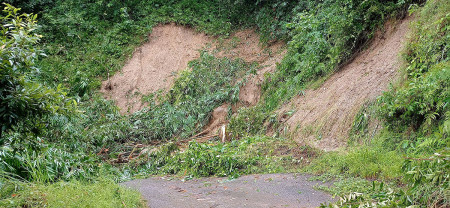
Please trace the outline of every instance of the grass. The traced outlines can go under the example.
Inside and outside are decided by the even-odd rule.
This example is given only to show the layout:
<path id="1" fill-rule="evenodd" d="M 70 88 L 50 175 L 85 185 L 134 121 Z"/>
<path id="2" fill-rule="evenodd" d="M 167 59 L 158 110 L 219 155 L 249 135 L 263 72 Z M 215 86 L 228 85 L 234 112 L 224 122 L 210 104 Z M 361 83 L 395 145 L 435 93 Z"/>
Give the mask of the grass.
<path id="1" fill-rule="evenodd" d="M 385 179 L 390 180 L 397 179 L 402 176 L 401 168 L 404 161 L 404 159 L 402 155 L 396 151 L 389 151 L 380 146 L 375 145 L 355 147 L 345 153 L 335 152 L 326 154 L 315 161 L 307 168 L 308 171 L 319 174 L 328 173 L 337 175 L 354 176 L 369 179 Z"/>
<path id="2" fill-rule="evenodd" d="M 107 207 L 146 207 L 144 202 L 142 201 L 138 192 L 127 189 L 108 179 L 99 179 L 95 182 L 89 182 L 73 180 L 74 181 L 62 181 L 50 184 L 40 183 L 18 183 L 16 182 L 8 184 L 2 183 L 2 190 L 8 189 L 8 186 L 15 186 L 16 190 L 9 188 L 10 191 L 2 192 L 2 196 L 0 202 L 0 207 L 44 207 L 55 208 L 62 207 L 81 208 L 96 207 L 100 208 Z"/>

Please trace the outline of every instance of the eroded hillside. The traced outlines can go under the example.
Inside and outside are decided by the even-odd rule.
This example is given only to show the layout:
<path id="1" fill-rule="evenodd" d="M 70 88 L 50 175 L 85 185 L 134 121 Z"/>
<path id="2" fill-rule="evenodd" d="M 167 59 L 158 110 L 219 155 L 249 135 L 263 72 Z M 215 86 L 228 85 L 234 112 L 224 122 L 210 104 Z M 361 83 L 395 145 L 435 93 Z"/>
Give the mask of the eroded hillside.
<path id="1" fill-rule="evenodd" d="M 283 117 L 282 120 L 289 128 L 292 137 L 298 142 L 314 146 L 327 151 L 331 150 L 335 150 L 346 145 L 350 129 L 357 113 L 365 102 L 372 101 L 387 89 L 388 85 L 395 79 L 402 62 L 400 57 L 400 53 L 406 41 L 412 16 L 405 19 L 397 21 L 390 21 L 383 26 L 377 33 L 366 49 L 357 54 L 350 62 L 341 68 L 327 79 L 323 84 L 316 89 L 309 89 L 304 91 L 303 95 L 297 96 L 280 110 L 280 114 L 284 115 L 291 111 L 295 111 L 289 118 Z"/>

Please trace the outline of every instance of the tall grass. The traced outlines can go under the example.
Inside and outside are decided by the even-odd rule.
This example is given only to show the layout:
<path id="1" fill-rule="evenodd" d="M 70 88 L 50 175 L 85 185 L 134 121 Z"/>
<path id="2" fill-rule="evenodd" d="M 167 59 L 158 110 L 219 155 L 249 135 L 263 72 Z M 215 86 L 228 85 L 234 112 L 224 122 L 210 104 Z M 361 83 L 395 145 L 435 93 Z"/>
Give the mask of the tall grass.
<path id="1" fill-rule="evenodd" d="M 145 203 L 141 199 L 140 194 L 136 191 L 129 190 L 108 179 L 100 179 L 96 182 L 90 183 L 79 181 L 59 182 L 51 184 L 37 183 L 28 183 L 16 184 L 15 189 L 9 188 L 5 181 L 2 181 L 2 191 L 0 197 L 0 207 L 52 207 L 56 208 L 61 207 L 71 207 L 76 208 L 81 207 L 85 208 L 90 207 L 96 207 L 100 208 L 107 207 L 145 207 Z"/>

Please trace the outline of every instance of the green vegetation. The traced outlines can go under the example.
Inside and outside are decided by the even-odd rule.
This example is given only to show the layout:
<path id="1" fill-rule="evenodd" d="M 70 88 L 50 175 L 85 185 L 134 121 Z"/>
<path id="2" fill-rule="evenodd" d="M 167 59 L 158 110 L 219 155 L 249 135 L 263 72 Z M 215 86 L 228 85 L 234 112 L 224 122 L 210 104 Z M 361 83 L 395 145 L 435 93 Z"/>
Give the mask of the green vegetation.
<path id="1" fill-rule="evenodd" d="M 268 76 L 263 86 L 263 101 L 252 109 L 244 110 L 248 116 L 239 115 L 231 126 L 236 135 L 245 135 L 244 128 L 240 127 L 239 123 L 246 123 L 242 120 L 256 121 L 249 124 L 256 130 L 249 130 L 255 132 L 263 129 L 261 120 L 270 120 L 275 110 L 282 104 L 296 95 L 301 94 L 303 89 L 310 83 L 321 77 L 325 77 L 336 70 L 356 52 L 364 47 L 366 42 L 371 38 L 375 29 L 389 17 L 401 16 L 405 14 L 405 10 L 411 2 L 407 1 L 389 1 L 385 2 L 377 1 L 336 1 L 331 0 L 322 2 L 310 1 L 302 1 L 292 10 L 295 11 L 286 27 L 289 38 L 288 47 L 288 52 L 274 74 Z"/>
<path id="2" fill-rule="evenodd" d="M 404 159 L 395 151 L 389 151 L 379 146 L 372 145 L 368 146 L 359 147 L 346 153 L 330 153 L 323 156 L 317 161 L 307 168 L 318 173 L 326 173 L 340 175 L 355 176 L 365 178 L 389 178 L 387 179 L 394 178 L 401 176 L 401 167 Z"/>
<path id="3" fill-rule="evenodd" d="M 240 140 L 235 140 L 229 143 L 214 142 L 202 143 L 191 141 L 186 149 L 181 151 L 177 145 L 173 143 L 169 143 L 152 150 L 129 163 L 126 169 L 141 175 L 146 176 L 150 174 L 174 174 L 188 178 L 212 176 L 220 176 L 224 177 L 235 178 L 242 174 L 246 174 L 266 172 L 267 173 L 292 171 L 297 170 L 307 161 L 299 156 L 312 156 L 316 154 L 314 150 L 304 147 L 302 152 L 296 154 L 283 152 L 289 149 L 296 148 L 300 148 L 295 143 L 282 139 L 275 139 L 267 137 L 250 137 Z"/>
<path id="4" fill-rule="evenodd" d="M 40 83 L 33 79 L 37 72 L 35 64 L 38 55 L 45 55 L 39 50 L 32 46 L 39 41 L 40 36 L 33 33 L 36 28 L 36 15 L 20 14 L 19 10 L 7 4 L 0 17 L 1 24 L 1 45 L 0 58 L 1 62 L 0 81 L 0 103 L 2 107 L 0 109 L 0 121 L 1 125 L 0 134 L 1 139 L 0 144 L 5 144 L 3 135 L 13 129 L 17 132 L 21 132 L 20 141 L 29 143 L 36 142 L 29 134 L 37 135 L 40 132 L 43 124 L 38 121 L 45 116 L 57 113 L 70 113 L 70 111 L 76 103 L 72 99 L 68 98 L 59 85 L 55 90 Z"/>
<path id="5" fill-rule="evenodd" d="M 99 181 L 92 183 L 77 181 L 61 182 L 50 184 L 43 184 L 39 183 L 35 184 L 29 184 L 16 181 L 1 185 L 2 191 L 0 201 L 0 206 L 5 207 L 52 207 L 56 208 L 61 207 L 119 207 L 144 207 L 138 192 L 129 190 L 120 186 L 113 181 L 101 179 Z M 4 198 L 5 195 L 11 198 Z"/>
<path id="6" fill-rule="evenodd" d="M 206 125 L 210 117 L 209 113 L 224 103 L 230 103 L 234 104 L 238 101 L 240 82 L 235 81 L 240 77 L 242 77 L 250 72 L 254 66 L 247 64 L 241 60 L 231 60 L 227 58 L 223 58 L 219 59 L 204 51 L 200 58 L 189 63 L 190 70 L 182 71 L 170 91 L 166 96 L 158 100 L 158 96 L 152 95 L 147 96 L 147 99 L 150 103 L 150 108 L 135 114 L 130 118 L 130 122 L 134 123 L 135 128 L 133 137 L 141 137 L 141 139 L 150 140 L 170 139 L 174 137 L 181 139 L 191 136 L 196 132 L 200 131 L 204 125 Z M 154 104 L 158 101 L 159 104 Z"/>
<path id="7" fill-rule="evenodd" d="M 410 9 L 416 12 L 416 19 L 412 25 L 412 36 L 408 41 L 404 55 L 407 64 L 404 69 L 406 78 L 379 97 L 378 102 L 368 107 L 357 116 L 352 133 L 359 132 L 367 132 L 368 124 L 373 117 L 380 119 L 386 128 L 379 135 L 372 139 L 370 135 L 357 137 L 364 145 L 351 150 L 344 154 L 333 153 L 325 155 L 308 168 L 314 172 L 325 172 L 335 174 L 342 174 L 348 177 L 357 176 L 367 178 L 383 179 L 406 185 L 403 189 L 381 188 L 372 192 L 354 190 L 350 192 L 336 189 L 339 194 L 347 196 L 337 204 L 342 207 L 349 207 L 353 204 L 360 204 L 364 207 L 376 207 L 376 203 L 388 207 L 410 206 L 425 207 L 444 207 L 449 206 L 449 173 L 450 167 L 449 154 L 450 138 L 448 128 L 450 111 L 448 105 L 450 100 L 449 79 L 450 73 L 448 44 L 450 40 L 449 30 L 450 26 L 449 5 L 439 0 L 429 0 L 422 9 L 414 6 Z M 330 166 L 332 171 L 326 171 Z M 343 185 L 337 184 L 337 188 Z"/>
<path id="8" fill-rule="evenodd" d="M 377 206 L 398 207 L 410 206 L 425 207 L 449 207 L 450 81 L 449 44 L 450 40 L 450 5 L 444 0 L 430 0 L 420 5 L 421 1 L 368 0 L 304 0 L 300 1 L 278 0 L 259 1 L 239 0 L 202 1 L 198 0 L 165 1 L 157 0 L 133 1 L 58 1 L 36 0 L 22 1 L 6 0 L 23 11 L 5 3 L 0 18 L 1 25 L 0 76 L 0 206 L 11 207 L 143 207 L 138 194 L 116 185 L 118 181 L 155 174 L 175 175 L 187 178 L 210 176 L 237 177 L 242 174 L 299 171 L 322 174 L 330 179 L 341 180 L 332 187 L 318 187 L 339 196 L 346 196 L 336 205 L 350 207 L 356 204 L 366 207 Z M 97 92 L 101 81 L 118 71 L 137 46 L 145 41 L 153 26 L 171 22 L 191 26 L 210 35 L 226 37 L 239 28 L 254 27 L 260 33 L 262 45 L 277 40 L 288 41 L 287 53 L 274 74 L 267 75 L 262 87 L 262 99 L 256 106 L 240 109 L 230 120 L 232 142 L 224 144 L 216 141 L 205 143 L 190 142 L 186 148 L 176 144 L 199 132 L 207 123 L 213 110 L 224 103 L 236 104 L 239 100 L 239 90 L 247 76 L 260 66 L 239 59 L 219 58 L 213 53 L 205 51 L 184 70 L 178 74 L 173 87 L 166 93 L 158 93 L 142 96 L 149 107 L 129 116 L 120 115 L 114 103 L 103 98 Z M 386 19 L 406 16 L 408 7 L 416 16 L 404 55 L 406 66 L 403 70 L 405 77 L 376 100 L 364 106 L 355 118 L 348 148 L 345 152 L 322 153 L 307 146 L 299 146 L 290 140 L 263 136 L 270 128 L 276 137 L 284 137 L 275 110 L 307 87 L 316 86 L 364 47 L 375 31 Z M 143 144 L 148 151 L 124 165 L 107 164 L 119 157 L 129 143 Z M 370 125 L 378 121 L 384 128 L 379 134 L 373 135 Z"/>

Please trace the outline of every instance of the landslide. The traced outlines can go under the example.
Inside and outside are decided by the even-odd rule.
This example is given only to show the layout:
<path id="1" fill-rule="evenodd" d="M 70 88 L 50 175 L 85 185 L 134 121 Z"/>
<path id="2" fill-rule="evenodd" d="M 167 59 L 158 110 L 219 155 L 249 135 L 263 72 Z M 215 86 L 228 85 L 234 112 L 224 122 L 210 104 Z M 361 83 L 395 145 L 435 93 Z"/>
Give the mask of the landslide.
<path id="1" fill-rule="evenodd" d="M 247 77 L 248 81 L 242 86 L 239 98 L 244 105 L 252 105 L 256 104 L 260 96 L 260 84 L 263 78 L 263 73 L 275 70 L 276 62 L 281 60 L 284 53 L 276 53 L 283 48 L 284 43 L 280 42 L 271 43 L 268 47 L 260 44 L 260 36 L 252 29 L 248 29 L 236 32 L 226 39 L 207 36 L 203 33 L 198 33 L 194 29 L 172 23 L 154 27 L 152 32 L 149 36 L 149 41 L 140 47 L 136 49 L 131 58 L 120 71 L 113 76 L 103 81 L 101 91 L 107 99 L 112 99 L 120 109 L 120 114 L 130 114 L 143 109 L 146 105 L 141 99 L 143 95 L 160 91 L 165 92 L 170 89 L 175 79 L 178 72 L 188 67 L 188 62 L 198 58 L 200 55 L 200 50 L 207 50 L 213 53 L 218 57 L 226 57 L 234 59 L 238 58 L 250 63 L 257 63 L 263 66 L 254 76 Z M 222 124 L 223 116 L 219 118 L 213 117 L 209 123 L 208 128 L 215 128 L 217 125 Z"/>
<path id="2" fill-rule="evenodd" d="M 367 48 L 355 56 L 350 62 L 328 78 L 319 88 L 306 90 L 303 94 L 295 97 L 288 103 L 279 110 L 279 114 L 284 115 L 292 113 L 290 117 L 283 117 L 280 119 L 289 129 L 292 136 L 298 143 L 307 144 L 326 151 L 334 150 L 345 145 L 351 128 L 352 123 L 357 113 L 365 102 L 376 99 L 382 92 L 386 90 L 389 84 L 397 78 L 397 71 L 402 63 L 399 55 L 407 38 L 407 34 L 412 17 L 408 17 L 404 19 L 396 21 L 388 21 L 384 26 L 382 30 L 378 30 Z"/>

